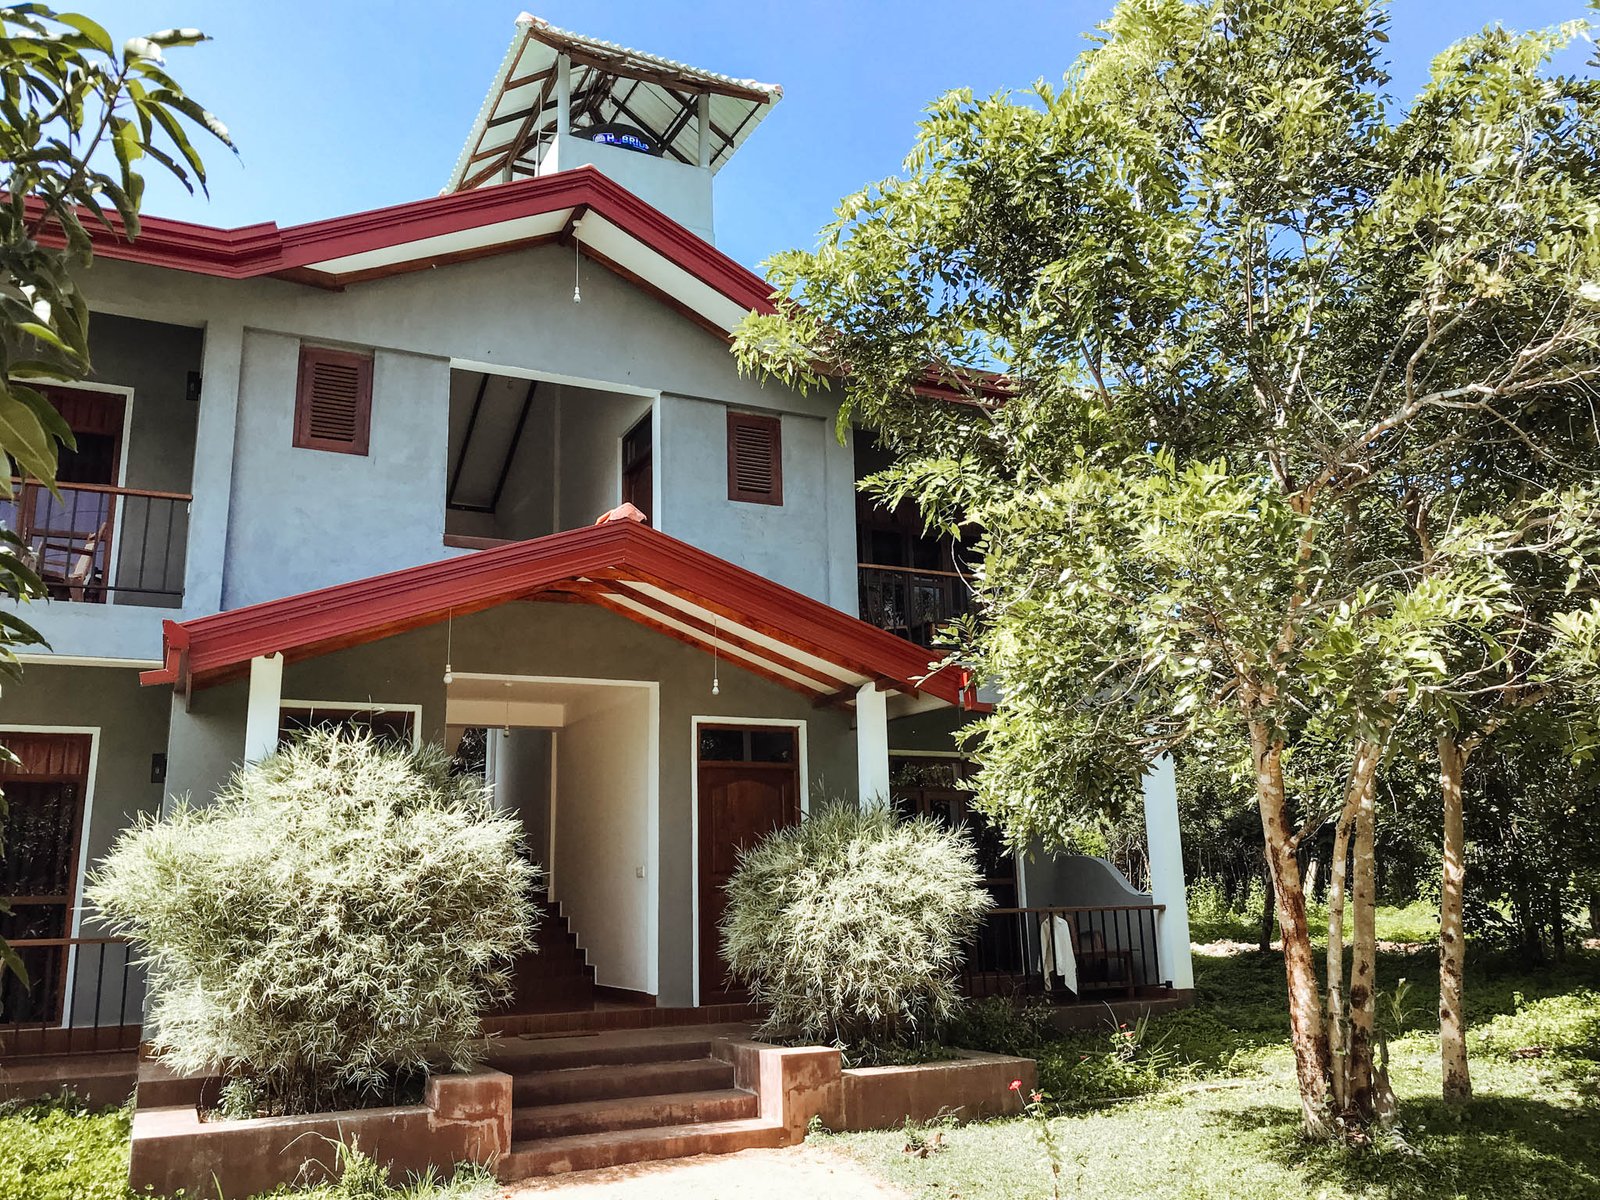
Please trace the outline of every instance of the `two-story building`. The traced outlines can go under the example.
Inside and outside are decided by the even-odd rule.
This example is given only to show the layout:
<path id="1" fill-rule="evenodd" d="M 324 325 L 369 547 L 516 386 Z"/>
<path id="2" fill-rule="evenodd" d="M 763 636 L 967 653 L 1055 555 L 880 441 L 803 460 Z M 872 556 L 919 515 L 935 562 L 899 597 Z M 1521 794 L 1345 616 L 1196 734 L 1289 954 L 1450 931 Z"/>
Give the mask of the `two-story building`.
<path id="1" fill-rule="evenodd" d="M 50 393 L 79 443 L 62 457 L 59 497 L 30 485 L 2 515 L 23 536 L 51 594 L 27 612 L 50 642 L 0 700 L 0 736 L 23 760 L 2 780 L 12 808 L 0 892 L 13 906 L 0 931 L 23 944 L 35 985 L 0 985 L 0 1024 L 137 1026 L 139 981 L 124 947 L 104 944 L 80 905 L 84 875 L 130 822 L 182 796 L 203 804 L 238 763 L 269 752 L 285 731 L 333 721 L 478 755 L 502 805 L 521 814 L 575 964 L 560 980 L 524 979 L 523 1003 L 705 1005 L 728 995 L 715 927 L 738 847 L 801 814 L 816 796 L 891 797 L 905 809 L 964 819 L 952 730 L 982 704 L 975 679 L 928 644 L 967 600 L 957 556 L 910 520 L 858 501 L 856 481 L 876 465 L 868 439 L 836 435 L 834 401 L 739 374 L 727 341 L 737 322 L 770 304 L 767 284 L 713 245 L 715 177 L 782 95 L 777 87 L 727 77 L 563 32 L 525 15 L 440 196 L 293 227 L 213 228 L 149 217 L 137 242 L 102 238 L 88 280 L 93 376 Z M 1081 978 L 1120 992 L 1190 984 L 1170 777 L 1152 790 L 1154 903 L 1096 860 L 1036 861 L 1027 872 L 987 833 L 984 858 L 1012 934 L 993 934 L 974 976 L 1014 975 L 1052 905 L 1077 907 Z"/>

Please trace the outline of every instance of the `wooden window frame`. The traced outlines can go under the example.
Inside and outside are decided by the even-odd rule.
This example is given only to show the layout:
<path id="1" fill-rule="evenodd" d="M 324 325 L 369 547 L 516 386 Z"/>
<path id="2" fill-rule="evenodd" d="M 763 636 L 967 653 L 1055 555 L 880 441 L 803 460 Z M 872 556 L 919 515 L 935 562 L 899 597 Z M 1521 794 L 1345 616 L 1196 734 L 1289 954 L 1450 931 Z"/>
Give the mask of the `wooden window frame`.
<path id="1" fill-rule="evenodd" d="M 296 384 L 293 447 L 362 456 L 369 455 L 373 373 L 373 355 L 310 345 L 301 345 Z M 314 436 L 311 432 L 311 371 L 318 363 L 331 363 L 356 367 L 358 382 L 354 437 L 348 442 Z"/>
<path id="2" fill-rule="evenodd" d="M 727 418 L 727 462 L 728 496 L 731 501 L 766 504 L 780 507 L 783 503 L 783 484 L 781 418 L 775 416 L 729 411 Z M 740 488 L 738 481 L 735 445 L 737 430 L 742 427 L 760 428 L 768 431 L 769 437 L 772 487 L 770 492 L 759 492 Z"/>

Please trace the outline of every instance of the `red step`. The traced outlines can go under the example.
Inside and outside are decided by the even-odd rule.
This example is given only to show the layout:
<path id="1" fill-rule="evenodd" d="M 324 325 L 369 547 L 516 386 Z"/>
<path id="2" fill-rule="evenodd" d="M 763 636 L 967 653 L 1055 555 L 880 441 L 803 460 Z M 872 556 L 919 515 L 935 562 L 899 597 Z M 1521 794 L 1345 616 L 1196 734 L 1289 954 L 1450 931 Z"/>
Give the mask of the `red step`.
<path id="1" fill-rule="evenodd" d="M 515 1141 L 556 1138 L 578 1134 L 628 1130 L 660 1126 L 702 1124 L 746 1119 L 758 1116 L 759 1102 L 756 1094 L 735 1088 L 618 1098 L 519 1108 L 514 1113 L 512 1137 Z"/>
<path id="2" fill-rule="evenodd" d="M 785 1131 L 781 1123 L 757 1118 L 588 1133 L 513 1143 L 510 1153 L 499 1161 L 498 1176 L 504 1181 L 704 1154 L 723 1154 L 756 1147 L 776 1147 L 785 1144 Z"/>
<path id="3" fill-rule="evenodd" d="M 513 1094 L 515 1106 L 547 1105 L 731 1088 L 735 1081 L 730 1063 L 707 1057 L 705 1058 L 595 1065 L 513 1075 Z"/>

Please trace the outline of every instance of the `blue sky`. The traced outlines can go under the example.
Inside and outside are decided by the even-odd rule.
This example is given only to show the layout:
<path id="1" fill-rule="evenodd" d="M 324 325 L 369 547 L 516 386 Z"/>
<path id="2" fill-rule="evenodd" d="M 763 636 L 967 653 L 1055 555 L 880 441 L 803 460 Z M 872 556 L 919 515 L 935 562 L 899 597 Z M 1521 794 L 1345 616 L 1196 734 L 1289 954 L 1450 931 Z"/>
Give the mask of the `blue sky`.
<path id="1" fill-rule="evenodd" d="M 173 52 L 169 64 L 191 93 L 229 124 L 241 149 L 237 162 L 219 148 L 211 153 L 211 198 L 189 198 L 177 185 L 151 179 L 146 212 L 227 226 L 271 219 L 286 225 L 429 196 L 444 183 L 511 35 L 519 0 L 270 0 L 120 0 L 79 2 L 118 38 L 171 26 L 199 25 L 216 39 L 198 48 Z M 945 89 L 966 85 L 981 93 L 1059 79 L 1110 2 L 972 0 L 699 0 L 693 5 L 660 0 L 521 0 L 556 25 L 729 74 L 782 84 L 786 96 L 720 175 L 716 196 L 719 246 L 750 267 L 780 248 L 811 244 L 840 196 L 898 169 L 922 107 Z M 1397 94 L 1411 94 L 1425 75 L 1429 59 L 1451 40 L 1495 20 L 1529 28 L 1583 15 L 1582 0 L 1394 0 L 1390 56 Z M 1576 69 L 1588 56 L 1587 47 L 1566 65 Z"/>

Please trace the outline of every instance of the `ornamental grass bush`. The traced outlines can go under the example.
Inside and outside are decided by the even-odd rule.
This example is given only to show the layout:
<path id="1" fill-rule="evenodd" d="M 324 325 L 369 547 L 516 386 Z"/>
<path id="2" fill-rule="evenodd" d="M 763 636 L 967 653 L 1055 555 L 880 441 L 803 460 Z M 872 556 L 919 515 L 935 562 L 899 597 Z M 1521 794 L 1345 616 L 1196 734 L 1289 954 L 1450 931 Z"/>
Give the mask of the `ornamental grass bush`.
<path id="1" fill-rule="evenodd" d="M 744 853 L 727 887 L 728 903 L 721 927 L 724 955 L 732 973 L 767 1011 L 762 1036 L 838 1045 L 857 1064 L 901 1059 L 904 1048 L 926 1044 L 960 1009 L 956 976 L 965 950 L 992 901 L 982 885 L 975 849 L 966 833 L 920 818 L 903 822 L 881 804 L 859 811 L 847 802 L 825 802 L 798 825 L 775 832 Z"/>
<path id="2" fill-rule="evenodd" d="M 367 1102 L 391 1102 L 428 1070 L 471 1066 L 481 1011 L 508 992 L 513 955 L 532 948 L 535 914 L 531 895 L 539 870 L 520 853 L 521 823 L 494 811 L 480 781 L 450 775 L 448 757 L 434 746 L 413 750 L 346 733 L 315 730 L 235 773 L 209 807 L 181 803 L 165 818 L 143 818 L 120 838 L 92 878 L 88 896 L 110 928 L 135 940 L 148 968 L 145 1035 L 168 1065 L 180 1071 L 218 1069 L 255 1087 L 267 1112 L 322 1111 Z"/>

